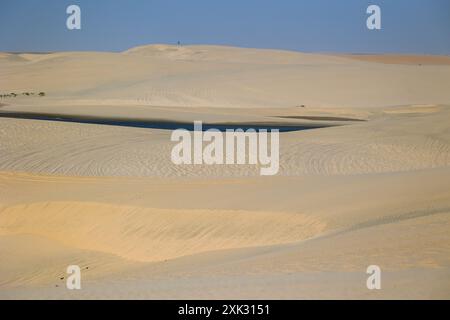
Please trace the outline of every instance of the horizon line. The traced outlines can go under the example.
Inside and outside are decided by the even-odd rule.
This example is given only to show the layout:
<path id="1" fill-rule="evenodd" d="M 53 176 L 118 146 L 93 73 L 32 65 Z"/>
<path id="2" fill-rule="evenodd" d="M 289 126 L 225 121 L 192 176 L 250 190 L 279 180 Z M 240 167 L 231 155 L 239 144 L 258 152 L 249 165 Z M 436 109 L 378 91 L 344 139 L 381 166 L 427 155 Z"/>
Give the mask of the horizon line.
<path id="1" fill-rule="evenodd" d="M 14 54 L 46 54 L 59 53 L 82 52 L 118 53 L 122 53 L 139 47 L 163 45 L 164 46 L 179 47 L 205 46 L 244 49 L 265 50 L 272 51 L 278 51 L 313 54 L 334 55 L 397 55 L 420 56 L 450 56 L 450 53 L 425 53 L 394 51 L 386 51 L 360 52 L 338 51 L 304 51 L 291 49 L 287 49 L 264 47 L 251 47 L 222 44 L 211 44 L 205 43 L 201 44 L 197 43 L 189 44 L 154 43 L 153 43 L 149 43 L 145 44 L 141 44 L 130 47 L 124 50 L 88 50 L 90 49 L 82 50 L 61 50 L 39 51 L 4 51 L 0 50 L 1 53 Z"/>

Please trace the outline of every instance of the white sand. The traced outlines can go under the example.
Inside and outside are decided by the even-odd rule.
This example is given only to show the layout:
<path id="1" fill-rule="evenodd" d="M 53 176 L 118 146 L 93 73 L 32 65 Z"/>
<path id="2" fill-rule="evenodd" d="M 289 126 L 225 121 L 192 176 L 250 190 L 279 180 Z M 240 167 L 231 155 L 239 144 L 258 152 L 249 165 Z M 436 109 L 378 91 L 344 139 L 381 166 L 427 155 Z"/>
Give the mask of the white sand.
<path id="1" fill-rule="evenodd" d="M 159 106 L 226 107 L 294 107 L 300 105 L 333 107 L 363 107 L 416 104 L 437 104 L 448 103 L 450 96 L 448 85 L 450 78 L 450 64 L 399 64 L 369 63 L 352 58 L 269 50 L 243 49 L 208 46 L 191 46 L 181 47 L 161 45 L 153 45 L 137 48 L 121 53 L 69 52 L 65 53 L 12 55 L 3 53 L 0 57 L 0 89 L 6 92 L 45 91 L 51 99 L 61 98 L 66 104 L 75 101 L 93 105 L 100 104 L 138 104 Z"/>
<path id="2" fill-rule="evenodd" d="M 7 92 L 46 91 L 48 97 L 22 97 L 3 99 L 0 111 L 24 111 L 171 120 L 222 122 L 253 121 L 310 123 L 314 120 L 279 118 L 290 116 L 324 116 L 358 118 L 368 121 L 340 122 L 341 126 L 280 134 L 280 175 L 260 178 L 258 168 L 250 166 L 174 166 L 170 160 L 170 131 L 47 121 L 0 118 L 0 298 L 369 298 L 450 298 L 450 94 L 446 89 L 450 83 L 450 68 L 443 57 L 343 57 L 264 50 L 196 46 L 179 48 L 159 45 L 133 49 L 123 53 L 57 53 L 46 55 L 0 55 L 0 87 Z M 74 263 L 83 267 L 82 291 L 69 291 L 64 287 L 65 267 Z M 366 268 L 373 263 L 382 268 L 382 290 L 372 292 L 366 288 Z"/>

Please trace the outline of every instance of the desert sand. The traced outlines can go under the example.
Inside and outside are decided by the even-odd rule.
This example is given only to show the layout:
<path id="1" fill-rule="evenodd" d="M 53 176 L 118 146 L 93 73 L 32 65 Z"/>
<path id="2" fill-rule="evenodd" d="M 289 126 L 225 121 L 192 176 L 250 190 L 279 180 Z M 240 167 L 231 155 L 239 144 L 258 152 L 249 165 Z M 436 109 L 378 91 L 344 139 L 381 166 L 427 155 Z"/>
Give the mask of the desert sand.
<path id="1" fill-rule="evenodd" d="M 16 92 L 19 96 L 0 99 L 0 299 L 196 299 L 200 298 L 303 299 L 323 298 L 328 299 L 450 299 L 450 61 L 449 57 L 421 56 L 330 55 L 211 46 L 185 46 L 149 45 L 119 53 L 75 52 L 40 54 L 0 54 L 0 94 Z M 171 162 L 170 130 L 71 122 L 13 118 L 11 113 L 63 116 L 190 122 L 198 119 L 208 123 L 264 123 L 324 127 L 280 133 L 280 170 L 277 176 L 261 177 L 257 165 L 176 165 Z M 66 290 L 66 267 L 74 263 L 82 268 L 82 290 Z M 374 263 L 382 269 L 382 290 L 368 290 L 366 268 Z M 46 92 L 45 96 L 22 96 L 21 92 Z"/>

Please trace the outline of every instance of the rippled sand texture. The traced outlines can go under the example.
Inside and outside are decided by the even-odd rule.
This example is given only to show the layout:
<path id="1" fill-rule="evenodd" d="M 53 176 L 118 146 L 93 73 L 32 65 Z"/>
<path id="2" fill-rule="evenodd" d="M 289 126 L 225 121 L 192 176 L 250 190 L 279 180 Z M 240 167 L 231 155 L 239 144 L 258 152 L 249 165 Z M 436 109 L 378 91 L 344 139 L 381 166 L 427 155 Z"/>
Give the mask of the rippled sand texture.
<path id="1" fill-rule="evenodd" d="M 203 46 L 175 47 L 158 45 L 137 48 L 121 53 L 0 54 L 0 89 L 9 92 L 46 91 L 47 97 L 23 96 L 1 100 L 0 112 L 12 111 L 182 121 L 202 120 L 211 123 L 323 124 L 332 127 L 280 133 L 280 170 L 277 176 L 261 177 L 256 166 L 175 166 L 170 160 L 170 131 L 164 130 L 0 117 L 0 299 L 72 299 L 261 298 L 274 299 L 343 298 L 377 299 L 382 298 L 450 298 L 450 91 L 450 66 L 448 57 L 395 56 L 332 56 L 276 51 Z M 78 264 L 82 270 L 82 290 L 72 292 L 65 287 L 67 265 Z M 366 268 L 374 263 L 382 269 L 382 290 L 366 289 Z"/>

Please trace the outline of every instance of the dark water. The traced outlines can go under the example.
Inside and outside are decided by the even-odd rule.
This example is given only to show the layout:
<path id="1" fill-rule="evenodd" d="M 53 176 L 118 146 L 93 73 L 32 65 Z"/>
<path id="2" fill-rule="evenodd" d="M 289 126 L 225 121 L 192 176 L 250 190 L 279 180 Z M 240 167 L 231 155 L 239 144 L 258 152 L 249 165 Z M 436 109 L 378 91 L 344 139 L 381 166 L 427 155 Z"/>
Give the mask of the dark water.
<path id="1" fill-rule="evenodd" d="M 5 111 L 0 113 L 0 117 L 6 118 L 27 119 L 50 121 L 70 122 L 77 123 L 94 124 L 118 126 L 146 128 L 171 130 L 180 129 L 185 129 L 191 131 L 195 130 L 193 122 L 181 122 L 162 120 L 147 120 L 139 119 L 117 118 L 111 118 L 87 116 L 50 114 L 23 112 L 13 112 Z M 300 125 L 296 124 L 264 123 L 216 123 L 210 124 L 202 123 L 202 131 L 210 129 L 216 129 L 223 131 L 230 129 L 234 130 L 239 129 L 245 130 L 250 129 L 260 130 L 265 129 L 269 130 L 273 129 L 277 129 L 281 132 L 285 132 L 305 130 L 326 127 L 331 125 L 315 124 L 310 124 Z"/>

